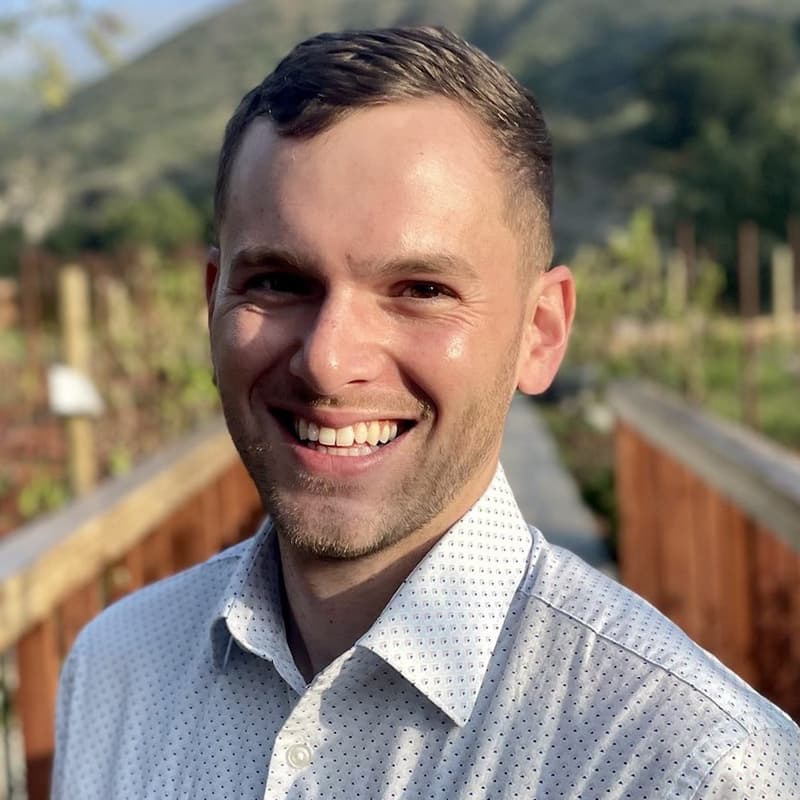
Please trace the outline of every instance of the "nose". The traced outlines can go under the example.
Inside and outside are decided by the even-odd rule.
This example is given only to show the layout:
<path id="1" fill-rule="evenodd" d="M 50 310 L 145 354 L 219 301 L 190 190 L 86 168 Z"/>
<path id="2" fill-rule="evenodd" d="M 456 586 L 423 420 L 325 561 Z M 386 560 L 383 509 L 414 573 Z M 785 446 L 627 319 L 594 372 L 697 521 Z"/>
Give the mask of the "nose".
<path id="1" fill-rule="evenodd" d="M 380 373 L 384 364 L 384 353 L 380 340 L 381 334 L 375 319 L 376 310 L 370 309 L 368 302 L 360 302 L 353 290 L 343 290 L 336 293 L 329 293 L 322 301 L 307 330 L 303 332 L 302 341 L 290 359 L 289 368 L 290 373 L 305 382 L 312 391 L 321 396 L 334 396 L 349 384 L 373 381 Z"/>

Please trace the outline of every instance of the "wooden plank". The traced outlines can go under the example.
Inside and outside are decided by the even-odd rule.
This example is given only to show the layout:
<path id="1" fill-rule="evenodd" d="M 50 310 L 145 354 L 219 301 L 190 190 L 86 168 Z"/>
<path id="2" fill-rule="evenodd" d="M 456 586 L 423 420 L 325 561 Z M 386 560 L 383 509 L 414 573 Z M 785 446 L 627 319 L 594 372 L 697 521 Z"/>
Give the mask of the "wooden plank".
<path id="1" fill-rule="evenodd" d="M 218 486 L 218 493 L 220 506 L 221 540 L 223 547 L 228 547 L 237 541 L 239 519 L 237 507 L 238 502 L 237 477 L 236 472 L 232 470 L 221 477 Z"/>
<path id="2" fill-rule="evenodd" d="M 618 434 L 618 457 L 617 490 L 621 513 L 621 579 L 625 584 L 657 606 L 661 602 L 658 568 L 658 545 L 655 530 L 658 524 L 656 506 L 658 499 L 654 493 L 655 469 L 650 448 L 638 435 L 629 429 L 621 428 Z"/>
<path id="3" fill-rule="evenodd" d="M 153 457 L 128 475 L 113 481 L 58 513 L 26 527 L 0 541 L 0 648 L 8 647 L 36 623 L 46 618 L 66 596 L 120 559 L 172 513 L 200 490 L 238 462 L 238 455 L 219 421 L 204 431 Z"/>
<path id="4" fill-rule="evenodd" d="M 106 604 L 112 603 L 144 585 L 144 570 L 143 543 L 138 543 L 132 547 L 124 557 L 113 564 L 108 568 L 106 578 Z"/>
<path id="5" fill-rule="evenodd" d="M 658 533 L 659 560 L 660 609 L 682 629 L 693 635 L 698 626 L 698 588 L 700 583 L 698 573 L 698 563 L 694 555 L 694 529 L 690 499 L 691 475 L 678 463 L 662 454 L 660 458 L 659 483 L 655 490 L 659 500 L 659 514 L 661 518 L 661 527 Z"/>
<path id="6" fill-rule="evenodd" d="M 698 617 L 699 627 L 696 641 L 712 652 L 719 652 L 722 640 L 721 621 L 721 608 L 724 601 L 722 584 L 719 570 L 714 566 L 720 564 L 720 550 L 724 546 L 716 526 L 714 503 L 717 499 L 714 493 L 701 481 L 693 478 L 690 490 L 690 501 L 695 522 L 695 557 L 703 572 L 703 578 L 698 587 Z"/>
<path id="7" fill-rule="evenodd" d="M 72 593 L 62 602 L 59 610 L 60 628 L 60 634 L 59 647 L 62 657 L 66 655 L 79 632 L 102 608 L 100 585 L 98 579 L 92 579 L 85 585 Z"/>
<path id="8" fill-rule="evenodd" d="M 249 537 L 255 533 L 265 513 L 257 490 L 249 474 L 240 461 L 237 467 L 239 478 L 240 506 L 242 510 L 242 518 L 239 528 L 238 540 L 240 541 Z"/>
<path id="9" fill-rule="evenodd" d="M 753 613 L 754 599 L 754 579 L 752 557 L 752 525 L 736 507 L 724 498 L 717 496 L 713 506 L 713 525 L 718 544 L 717 550 L 719 561 L 710 567 L 720 578 L 720 635 L 719 650 L 715 652 L 721 661 L 750 683 L 759 677 L 753 655 L 755 650 Z"/>
<path id="10" fill-rule="evenodd" d="M 759 678 L 757 688 L 796 719 L 800 719 L 800 648 L 797 641 L 800 628 L 800 556 L 768 531 L 759 527 L 754 536 L 755 592 L 755 633 L 758 644 L 755 655 Z"/>
<path id="11" fill-rule="evenodd" d="M 203 512 L 208 503 L 204 498 L 208 495 L 215 495 L 212 485 L 201 492 L 187 505 L 173 522 L 172 553 L 172 560 L 176 570 L 182 570 L 204 561 L 213 554 L 213 547 L 208 538 L 209 530 L 203 523 Z"/>
<path id="12" fill-rule="evenodd" d="M 221 514 L 221 503 L 219 487 L 219 482 L 217 481 L 207 487 L 200 495 L 198 506 L 199 518 L 197 526 L 197 534 L 203 558 L 207 558 L 223 549 L 223 536 Z"/>
<path id="13" fill-rule="evenodd" d="M 255 532 L 253 524 L 254 515 L 259 513 L 261 506 L 259 498 L 251 479 L 241 462 L 221 479 L 219 490 L 220 505 L 223 534 L 222 546 L 230 546 Z"/>
<path id="14" fill-rule="evenodd" d="M 665 452 L 722 494 L 754 520 L 772 531 L 795 550 L 800 552 L 800 457 L 740 425 L 716 419 L 695 409 L 662 388 L 630 383 L 614 385 L 609 394 L 612 405 L 622 422 L 636 431 L 653 446 Z"/>
<path id="15" fill-rule="evenodd" d="M 640 528 L 636 513 L 637 509 L 633 464 L 636 444 L 635 434 L 627 425 L 618 421 L 614 440 L 615 452 L 615 492 L 619 518 L 619 540 L 618 544 L 620 577 L 623 583 L 636 592 L 638 587 L 635 563 L 637 548 L 637 538 Z"/>
<path id="16" fill-rule="evenodd" d="M 143 584 L 147 585 L 167 577 L 175 572 L 172 548 L 175 528 L 171 524 L 172 520 L 168 520 L 158 526 L 147 538 L 143 544 L 142 550 L 143 562 Z"/>
<path id="17" fill-rule="evenodd" d="M 21 719 L 25 751 L 27 787 L 29 800 L 45 800 L 49 795 L 49 785 L 54 744 L 56 694 L 60 667 L 58 626 L 55 619 L 51 618 L 40 623 L 20 639 L 17 649 L 19 677 L 16 705 Z"/>

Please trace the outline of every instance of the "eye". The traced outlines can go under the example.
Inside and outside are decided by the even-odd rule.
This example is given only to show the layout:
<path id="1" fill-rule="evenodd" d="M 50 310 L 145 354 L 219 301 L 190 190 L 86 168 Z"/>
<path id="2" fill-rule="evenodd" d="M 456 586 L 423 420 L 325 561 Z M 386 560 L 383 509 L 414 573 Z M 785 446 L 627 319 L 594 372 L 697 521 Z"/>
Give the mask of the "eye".
<path id="1" fill-rule="evenodd" d="M 247 279 L 244 285 L 245 291 L 266 292 L 276 294 L 306 296 L 312 293 L 313 287 L 306 277 L 290 272 L 267 272 L 257 274 Z"/>
<path id="2" fill-rule="evenodd" d="M 451 290 L 444 286 L 434 282 L 421 281 L 406 284 L 400 292 L 400 296 L 415 299 L 437 299 L 447 297 L 448 299 L 456 296 Z"/>

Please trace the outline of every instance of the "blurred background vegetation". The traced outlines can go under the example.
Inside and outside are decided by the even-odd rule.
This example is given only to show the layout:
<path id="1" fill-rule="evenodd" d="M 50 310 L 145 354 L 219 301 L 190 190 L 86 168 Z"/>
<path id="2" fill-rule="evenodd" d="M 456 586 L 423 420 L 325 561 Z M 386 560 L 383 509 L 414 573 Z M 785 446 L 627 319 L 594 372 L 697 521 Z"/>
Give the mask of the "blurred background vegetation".
<path id="1" fill-rule="evenodd" d="M 0 328 L 0 532 L 68 497 L 59 426 L 48 417 L 41 370 L 59 357 L 54 276 L 60 264 L 79 261 L 93 277 L 94 376 L 108 410 L 98 423 L 101 467 L 106 474 L 124 471 L 137 457 L 216 410 L 216 397 L 208 372 L 201 279 L 202 248 L 211 238 L 211 196 L 216 157 L 224 125 L 244 91 L 262 78 L 293 43 L 320 30 L 424 22 L 449 25 L 510 68 L 538 97 L 552 129 L 557 151 L 556 226 L 557 259 L 573 263 L 579 284 L 579 316 L 568 364 L 547 400 L 554 402 L 546 414 L 589 501 L 611 530 L 614 524 L 609 417 L 602 398 L 605 384 L 619 375 L 644 375 L 725 416 L 746 421 L 789 447 L 800 449 L 797 340 L 767 326 L 753 349 L 739 314 L 738 237 L 743 221 L 757 223 L 761 314 L 770 314 L 770 261 L 775 247 L 800 236 L 792 222 L 800 213 L 800 15 L 797 0 L 639 0 L 386 0 L 249 0 L 224 6 L 133 59 L 120 59 L 117 44 L 126 38 L 124 15 L 78 2 L 50 3 L 27 0 L 0 14 L 0 37 L 33 47 L 37 60 L 31 75 L 0 81 L 0 275 L 18 308 Z M 30 15 L 59 14 L 78 28 L 107 65 L 99 78 L 74 86 L 62 52 L 36 43 Z M 758 415 L 748 417 L 742 395 L 747 357 L 758 397 Z"/>

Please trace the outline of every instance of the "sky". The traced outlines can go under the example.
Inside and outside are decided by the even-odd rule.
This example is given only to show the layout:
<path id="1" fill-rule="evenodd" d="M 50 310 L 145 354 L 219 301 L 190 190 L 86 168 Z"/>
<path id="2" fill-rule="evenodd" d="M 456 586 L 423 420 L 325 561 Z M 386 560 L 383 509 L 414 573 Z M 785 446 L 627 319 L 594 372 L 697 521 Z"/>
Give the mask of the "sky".
<path id="1" fill-rule="evenodd" d="M 122 19 L 127 29 L 117 44 L 121 57 L 128 58 L 146 50 L 160 40 L 181 29 L 191 22 L 206 15 L 223 6 L 231 4 L 235 0 L 81 0 L 85 8 L 111 11 Z M 53 46 L 58 50 L 72 77 L 79 81 L 97 77 L 106 69 L 67 20 L 55 19 L 38 23 L 29 32 L 39 40 Z M 0 78 L 22 77 L 30 73 L 35 64 L 30 47 L 20 44 L 4 48 L 0 55 Z M 0 0 L 0 18 L 6 14 L 24 10 L 36 4 L 36 0 Z"/>

